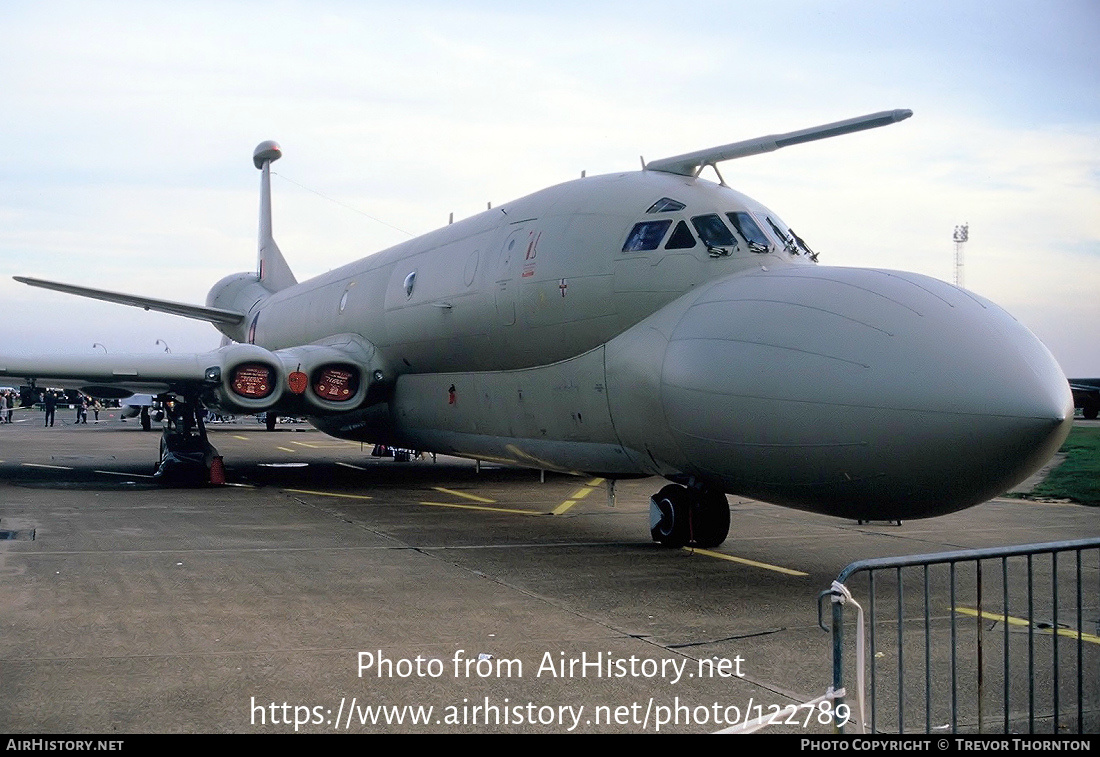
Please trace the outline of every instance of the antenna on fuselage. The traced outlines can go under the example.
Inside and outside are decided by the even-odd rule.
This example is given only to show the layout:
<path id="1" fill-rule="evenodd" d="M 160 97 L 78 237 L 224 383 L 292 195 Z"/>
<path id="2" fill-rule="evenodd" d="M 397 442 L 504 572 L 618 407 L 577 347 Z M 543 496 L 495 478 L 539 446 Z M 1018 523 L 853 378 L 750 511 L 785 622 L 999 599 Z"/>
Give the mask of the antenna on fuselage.
<path id="1" fill-rule="evenodd" d="M 783 134 L 776 134 L 706 149 L 668 158 L 643 163 L 643 169 L 694 177 L 707 165 L 713 166 L 718 162 L 769 152 L 785 147 L 884 126 L 909 118 L 912 114 L 912 110 L 901 109 L 890 111 L 885 111 Z"/>
<path id="2" fill-rule="evenodd" d="M 266 141 L 259 144 L 254 151 L 253 160 L 255 166 L 262 171 L 259 226 L 258 259 L 258 267 L 259 283 L 267 289 L 274 292 L 296 285 L 297 281 L 272 236 L 271 190 L 270 185 L 270 164 L 282 156 L 281 149 L 275 141 Z"/>

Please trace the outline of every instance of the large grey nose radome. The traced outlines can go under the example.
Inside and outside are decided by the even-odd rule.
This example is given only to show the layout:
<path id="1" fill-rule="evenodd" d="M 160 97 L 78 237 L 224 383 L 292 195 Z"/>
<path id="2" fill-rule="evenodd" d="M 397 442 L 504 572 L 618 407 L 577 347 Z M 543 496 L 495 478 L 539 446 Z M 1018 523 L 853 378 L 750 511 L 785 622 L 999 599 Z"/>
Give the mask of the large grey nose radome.
<path id="1" fill-rule="evenodd" d="M 721 489 L 785 505 L 848 517 L 886 519 L 926 517 L 965 508 L 1002 493 L 1038 469 L 1061 446 L 1072 422 L 1072 398 L 1065 377 L 1051 354 L 1034 335 L 998 306 L 969 292 L 918 274 L 880 270 L 810 267 L 773 272 L 761 271 L 720 280 L 639 325 L 647 330 L 622 336 L 624 350 L 612 341 L 608 351 L 609 400 L 623 443 L 665 473 L 672 468 Z M 647 425 L 625 417 L 631 410 L 652 413 Z M 648 357 L 641 361 L 629 355 L 640 347 Z"/>

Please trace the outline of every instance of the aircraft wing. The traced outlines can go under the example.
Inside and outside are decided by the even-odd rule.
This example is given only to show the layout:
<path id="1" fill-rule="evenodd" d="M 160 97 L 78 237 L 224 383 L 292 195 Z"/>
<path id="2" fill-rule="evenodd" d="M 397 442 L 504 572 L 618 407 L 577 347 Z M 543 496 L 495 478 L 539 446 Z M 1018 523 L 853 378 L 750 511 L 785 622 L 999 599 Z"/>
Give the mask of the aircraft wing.
<path id="1" fill-rule="evenodd" d="M 885 111 L 792 132 L 766 136 L 649 162 L 643 167 L 647 170 L 690 176 L 697 175 L 702 167 L 724 161 L 773 151 L 785 147 L 842 135 L 896 123 L 913 115 L 907 108 L 890 111 Z"/>
<path id="2" fill-rule="evenodd" d="M 151 353 L 147 354 L 97 354 L 82 356 L 36 355 L 0 355 L 0 379 L 9 378 L 25 384 L 78 389 L 91 396 L 102 398 L 125 398 L 136 392 L 158 394 L 163 392 L 201 387 L 208 378 L 207 372 L 211 367 L 222 365 L 222 358 L 218 351 L 196 354 Z"/>
<path id="3" fill-rule="evenodd" d="M 1094 378 L 1078 379 L 1070 378 L 1068 380 L 1072 390 L 1082 392 L 1100 392 L 1100 378 Z"/>
<path id="4" fill-rule="evenodd" d="M 377 392 L 388 385 L 391 369 L 373 345 L 354 334 L 332 336 L 319 343 L 270 351 L 254 344 L 233 343 L 205 353 L 95 354 L 79 356 L 0 354 L 0 382 L 6 378 L 37 386 L 77 389 L 90 396 L 105 399 L 122 399 L 138 393 L 155 395 L 170 392 L 233 413 L 250 414 L 272 411 L 294 414 L 323 415 L 338 414 L 378 400 Z M 367 392 L 376 387 L 370 398 Z"/>
<path id="5" fill-rule="evenodd" d="M 237 325 L 244 321 L 245 315 L 239 312 L 121 293 L 15 275 L 15 280 L 28 285 L 120 304 L 128 305 L 215 323 Z"/>

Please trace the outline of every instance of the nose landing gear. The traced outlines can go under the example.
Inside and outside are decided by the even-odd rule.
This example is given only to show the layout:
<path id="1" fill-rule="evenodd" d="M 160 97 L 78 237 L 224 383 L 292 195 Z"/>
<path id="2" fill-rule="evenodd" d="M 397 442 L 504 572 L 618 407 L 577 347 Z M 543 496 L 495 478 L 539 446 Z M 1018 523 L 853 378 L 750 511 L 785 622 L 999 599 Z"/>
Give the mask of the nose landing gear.
<path id="1" fill-rule="evenodd" d="M 676 548 L 691 545 L 702 548 L 716 547 L 726 539 L 729 530 L 730 516 L 728 504 L 723 493 L 714 490 L 689 488 L 675 484 L 669 484 L 650 499 L 650 522 L 652 538 L 664 546 Z"/>

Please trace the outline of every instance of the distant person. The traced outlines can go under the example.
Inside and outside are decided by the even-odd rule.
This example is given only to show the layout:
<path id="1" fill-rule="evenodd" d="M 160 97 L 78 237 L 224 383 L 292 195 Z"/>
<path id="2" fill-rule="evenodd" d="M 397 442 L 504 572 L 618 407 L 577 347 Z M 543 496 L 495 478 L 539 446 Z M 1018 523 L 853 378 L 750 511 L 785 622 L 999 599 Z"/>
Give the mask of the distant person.
<path id="1" fill-rule="evenodd" d="M 52 427 L 54 424 L 57 402 L 57 397 L 53 392 L 47 391 L 44 396 L 45 418 L 45 427 Z"/>
<path id="2" fill-rule="evenodd" d="M 98 399 L 92 399 L 92 408 L 94 415 L 94 422 L 98 423 L 99 418 L 99 414 L 101 407 L 101 405 Z"/>
<path id="3" fill-rule="evenodd" d="M 86 426 L 87 422 L 87 397 L 83 395 L 79 395 L 76 405 L 76 424 L 84 423 Z"/>
<path id="4" fill-rule="evenodd" d="M 12 423 L 12 418 L 14 402 L 14 391 L 9 391 L 5 393 L 4 404 L 6 411 L 6 417 L 4 422 L 10 424 Z"/>

